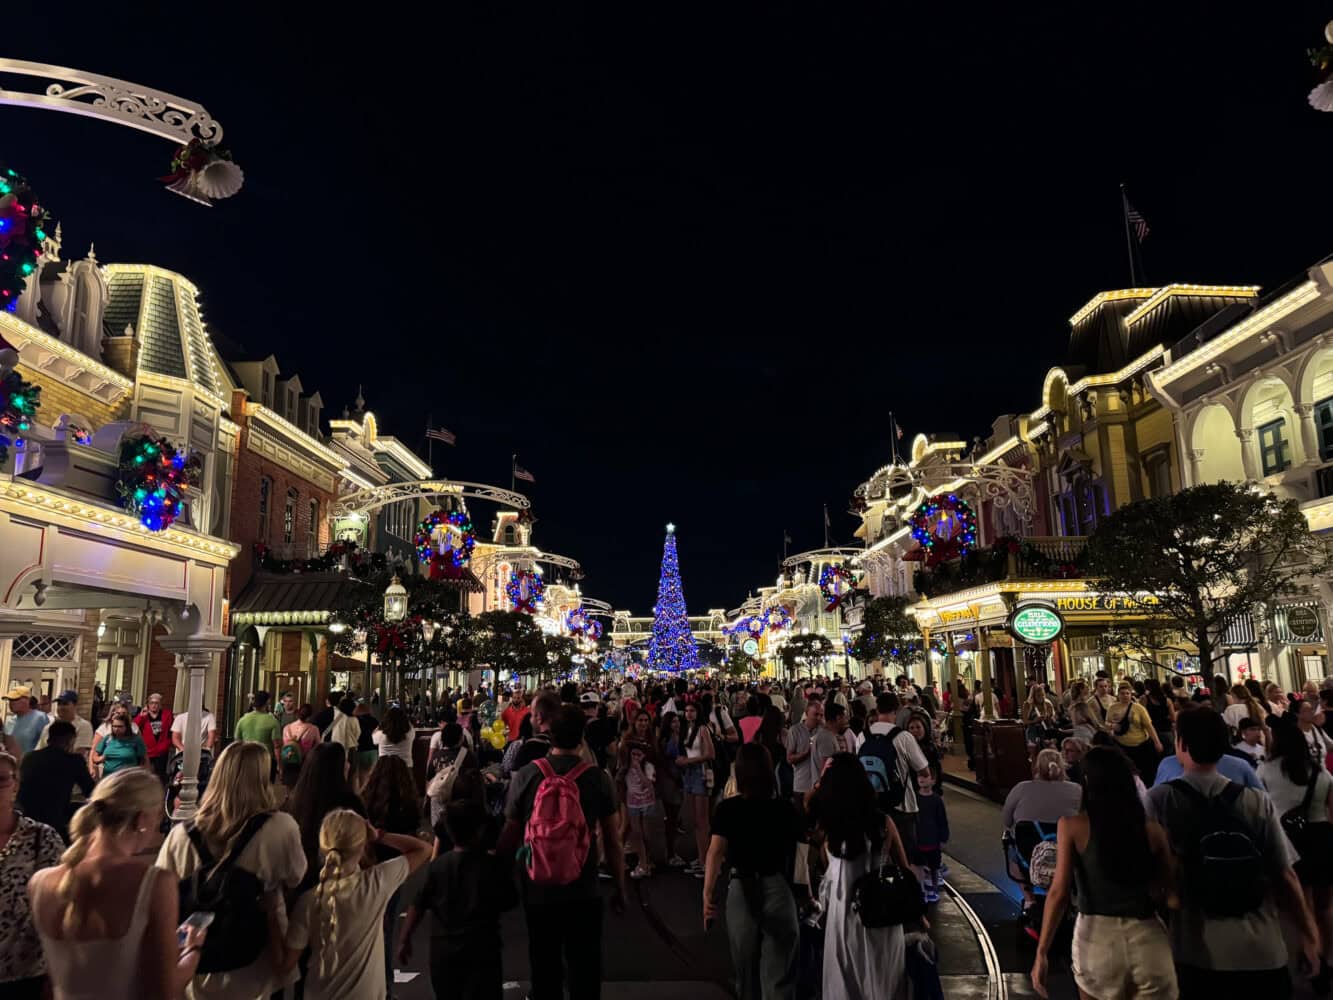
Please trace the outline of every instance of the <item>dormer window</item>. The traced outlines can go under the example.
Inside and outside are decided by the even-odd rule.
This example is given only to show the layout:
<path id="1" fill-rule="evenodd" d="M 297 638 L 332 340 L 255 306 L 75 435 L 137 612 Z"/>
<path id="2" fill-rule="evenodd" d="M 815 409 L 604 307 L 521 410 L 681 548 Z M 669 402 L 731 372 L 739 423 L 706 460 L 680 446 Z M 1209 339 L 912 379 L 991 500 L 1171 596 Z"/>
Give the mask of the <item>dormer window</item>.
<path id="1" fill-rule="evenodd" d="M 264 371 L 262 375 L 262 381 L 261 404 L 267 407 L 272 407 L 272 378 L 269 372 Z"/>
<path id="2" fill-rule="evenodd" d="M 503 530 L 503 540 L 505 545 L 512 545 L 516 544 L 516 533 L 514 524 L 506 524 Z"/>

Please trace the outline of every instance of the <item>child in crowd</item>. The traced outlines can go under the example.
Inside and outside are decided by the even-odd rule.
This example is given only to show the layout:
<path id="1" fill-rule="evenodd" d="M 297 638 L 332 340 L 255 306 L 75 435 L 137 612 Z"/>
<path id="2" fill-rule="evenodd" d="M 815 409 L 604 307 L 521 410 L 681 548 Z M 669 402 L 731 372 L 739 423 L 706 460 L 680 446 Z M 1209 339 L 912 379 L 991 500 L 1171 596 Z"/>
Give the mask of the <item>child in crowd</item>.
<path id="1" fill-rule="evenodd" d="M 911 850 L 911 859 L 921 883 L 924 898 L 927 903 L 938 903 L 941 884 L 942 847 L 949 841 L 949 832 L 947 814 L 943 798 L 936 793 L 934 779 L 921 776 L 918 780 L 917 802 L 919 811 L 916 820 L 915 842 Z"/>
<path id="2" fill-rule="evenodd" d="M 1260 720 L 1250 717 L 1242 720 L 1238 726 L 1240 741 L 1232 748 L 1246 756 L 1254 768 L 1266 760 L 1266 751 L 1263 738 L 1263 725 Z"/>
<path id="3" fill-rule="evenodd" d="M 501 1000 L 503 989 L 500 914 L 518 904 L 516 884 L 511 874 L 513 865 L 487 852 L 484 848 L 488 819 L 484 809 L 475 799 L 454 800 L 446 807 L 440 841 L 454 844 L 452 849 L 438 855 L 429 866 L 424 883 L 413 905 L 408 908 L 401 932 L 397 961 L 405 967 L 411 959 L 411 937 L 425 912 L 432 914 L 430 969 L 436 1000 Z"/>

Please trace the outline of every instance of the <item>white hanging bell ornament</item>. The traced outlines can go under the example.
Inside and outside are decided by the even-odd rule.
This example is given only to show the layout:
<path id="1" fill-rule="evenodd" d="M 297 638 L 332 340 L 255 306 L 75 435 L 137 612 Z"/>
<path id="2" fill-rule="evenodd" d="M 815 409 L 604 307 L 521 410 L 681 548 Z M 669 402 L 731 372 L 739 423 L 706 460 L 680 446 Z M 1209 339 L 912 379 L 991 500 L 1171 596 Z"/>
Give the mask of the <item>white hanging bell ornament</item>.
<path id="1" fill-rule="evenodd" d="M 198 193 L 211 200 L 218 200 L 230 197 L 241 189 L 244 177 L 243 172 L 233 161 L 218 158 L 213 160 L 194 174 L 192 180 Z"/>

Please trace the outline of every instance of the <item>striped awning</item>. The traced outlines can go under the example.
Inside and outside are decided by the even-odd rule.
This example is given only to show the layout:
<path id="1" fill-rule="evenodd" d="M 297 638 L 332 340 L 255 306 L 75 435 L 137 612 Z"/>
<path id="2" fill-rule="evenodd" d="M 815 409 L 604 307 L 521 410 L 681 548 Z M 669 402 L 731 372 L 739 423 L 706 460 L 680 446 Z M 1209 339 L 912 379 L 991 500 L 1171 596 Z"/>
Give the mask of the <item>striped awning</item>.
<path id="1" fill-rule="evenodd" d="M 1228 626 L 1223 636 L 1222 645 L 1229 648 L 1254 649 L 1259 645 L 1252 616 L 1247 613 L 1236 617 Z"/>

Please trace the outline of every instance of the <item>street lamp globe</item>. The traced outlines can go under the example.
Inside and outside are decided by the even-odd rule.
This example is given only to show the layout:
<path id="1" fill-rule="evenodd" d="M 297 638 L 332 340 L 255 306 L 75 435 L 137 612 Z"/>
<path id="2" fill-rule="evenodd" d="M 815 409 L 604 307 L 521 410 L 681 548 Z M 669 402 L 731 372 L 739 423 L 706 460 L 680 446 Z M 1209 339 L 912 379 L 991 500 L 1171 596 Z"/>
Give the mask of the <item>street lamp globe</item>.
<path id="1" fill-rule="evenodd" d="M 395 622 L 405 620 L 407 613 L 407 592 L 401 582 L 399 576 L 395 573 L 390 584 L 386 589 L 384 596 L 384 616 L 386 621 Z"/>

